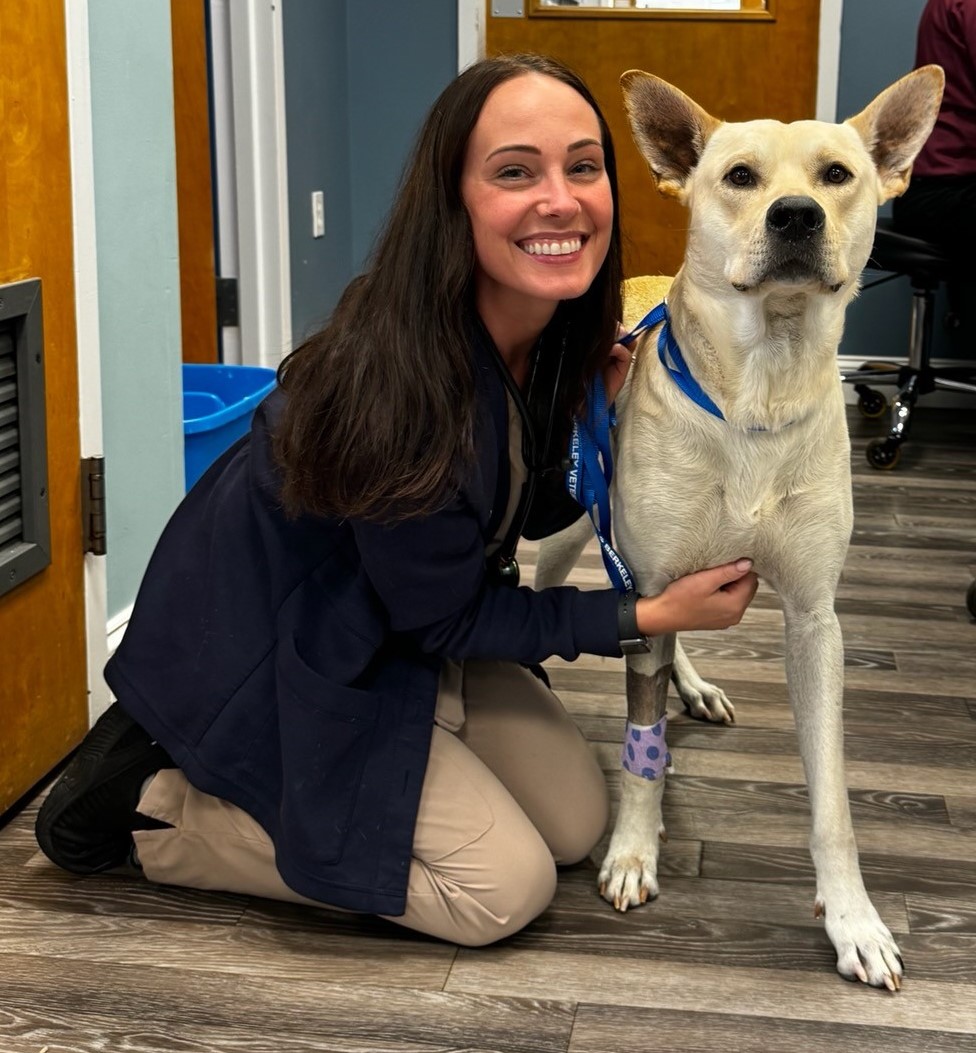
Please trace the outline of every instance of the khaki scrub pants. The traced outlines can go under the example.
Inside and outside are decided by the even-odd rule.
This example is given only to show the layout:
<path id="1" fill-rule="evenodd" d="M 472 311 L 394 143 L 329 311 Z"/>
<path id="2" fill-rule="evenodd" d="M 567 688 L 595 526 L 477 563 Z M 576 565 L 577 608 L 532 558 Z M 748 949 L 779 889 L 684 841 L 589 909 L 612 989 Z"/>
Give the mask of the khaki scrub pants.
<path id="1" fill-rule="evenodd" d="M 556 697 L 533 673 L 513 663 L 471 660 L 462 664 L 446 663 L 441 678 L 429 760 L 419 805 L 404 915 L 388 919 L 405 927 L 464 945 L 485 945 L 519 930 L 545 909 L 555 893 L 556 865 L 583 860 L 601 838 L 609 817 L 606 781 L 588 745 Z M 277 871 L 270 837 L 250 816 L 235 806 L 194 789 L 179 770 L 167 768 L 151 779 L 139 804 L 139 812 L 170 824 L 171 828 L 135 832 L 138 857 L 146 878 L 157 883 L 234 892 L 323 906 L 290 890 Z"/>

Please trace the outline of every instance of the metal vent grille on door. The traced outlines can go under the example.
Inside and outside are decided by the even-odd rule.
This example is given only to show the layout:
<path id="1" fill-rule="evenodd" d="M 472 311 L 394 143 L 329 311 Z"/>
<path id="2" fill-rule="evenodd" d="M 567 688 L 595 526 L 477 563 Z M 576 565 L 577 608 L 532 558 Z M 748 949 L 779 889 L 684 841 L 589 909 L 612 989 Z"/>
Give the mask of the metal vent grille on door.
<path id="1" fill-rule="evenodd" d="M 41 284 L 38 279 L 0 286 L 0 597 L 50 564 L 50 534 L 47 471 L 43 341 L 41 310 Z"/>

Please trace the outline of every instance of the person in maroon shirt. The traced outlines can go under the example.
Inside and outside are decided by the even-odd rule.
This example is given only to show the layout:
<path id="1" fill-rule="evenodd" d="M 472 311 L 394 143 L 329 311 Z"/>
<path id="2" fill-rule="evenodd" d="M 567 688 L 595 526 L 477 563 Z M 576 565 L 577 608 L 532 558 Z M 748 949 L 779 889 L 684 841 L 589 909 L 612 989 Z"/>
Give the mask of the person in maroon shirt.
<path id="1" fill-rule="evenodd" d="M 893 213 L 896 229 L 936 243 L 953 255 L 968 256 L 976 239 L 976 0 L 928 0 L 920 19 L 917 36 L 915 68 L 932 62 L 942 66 L 946 75 L 945 91 L 935 129 L 915 161 L 910 186 L 903 196 L 894 202 Z"/>

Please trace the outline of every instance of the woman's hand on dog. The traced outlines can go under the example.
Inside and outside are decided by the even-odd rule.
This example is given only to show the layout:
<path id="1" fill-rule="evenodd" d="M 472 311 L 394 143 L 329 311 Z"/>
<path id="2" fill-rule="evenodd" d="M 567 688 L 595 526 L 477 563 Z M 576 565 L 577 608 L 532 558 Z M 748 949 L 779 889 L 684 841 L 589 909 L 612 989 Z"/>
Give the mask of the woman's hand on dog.
<path id="1" fill-rule="evenodd" d="M 752 560 L 741 559 L 734 562 L 689 574 L 672 581 L 658 596 L 641 598 L 637 604 L 638 629 L 643 635 L 651 636 L 680 631 L 723 629 L 738 624 L 755 595 L 758 585 L 758 576 L 751 570 Z"/>

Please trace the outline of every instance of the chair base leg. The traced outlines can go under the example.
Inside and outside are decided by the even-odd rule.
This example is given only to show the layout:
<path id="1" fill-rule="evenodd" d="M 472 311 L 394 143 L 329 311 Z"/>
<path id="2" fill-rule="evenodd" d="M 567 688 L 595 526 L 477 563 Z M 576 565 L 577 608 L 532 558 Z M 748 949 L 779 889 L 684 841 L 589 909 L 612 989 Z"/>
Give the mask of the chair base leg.
<path id="1" fill-rule="evenodd" d="M 907 439 L 910 429 L 913 411 L 919 395 L 919 374 L 911 373 L 902 385 L 891 406 L 891 426 L 887 437 L 871 440 L 866 447 L 866 458 L 869 465 L 877 470 L 891 470 L 898 464 L 901 454 L 901 446 Z"/>

